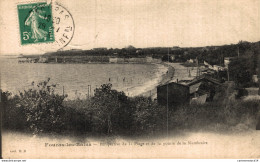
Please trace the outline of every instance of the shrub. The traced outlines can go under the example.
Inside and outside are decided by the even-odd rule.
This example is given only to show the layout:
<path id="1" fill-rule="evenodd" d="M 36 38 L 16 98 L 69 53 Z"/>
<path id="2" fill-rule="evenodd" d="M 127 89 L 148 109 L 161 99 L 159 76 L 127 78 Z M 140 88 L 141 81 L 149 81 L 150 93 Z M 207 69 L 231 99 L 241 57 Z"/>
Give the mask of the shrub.
<path id="1" fill-rule="evenodd" d="M 231 61 L 229 65 L 230 76 L 232 80 L 234 80 L 238 87 L 242 87 L 242 88 L 251 86 L 252 82 L 252 77 L 255 73 L 256 65 L 254 61 L 255 61 L 254 57 L 250 56 L 240 56 L 242 57 L 238 57 Z"/>
<path id="2" fill-rule="evenodd" d="M 166 108 L 158 104 L 150 98 L 144 97 L 127 97 L 124 93 L 112 89 L 112 84 L 105 84 L 95 90 L 94 96 L 86 100 L 77 99 L 63 101 L 66 97 L 54 93 L 55 85 L 49 85 L 49 79 L 36 85 L 32 84 L 33 88 L 24 91 L 17 95 L 13 96 L 8 92 L 1 92 L 1 103 L 4 108 L 4 117 L 3 124 L 4 128 L 23 131 L 29 128 L 35 134 L 43 132 L 51 133 L 54 132 L 74 133 L 81 134 L 90 133 L 93 135 L 99 134 L 135 135 L 153 135 L 159 133 L 165 133 L 167 126 L 169 130 L 184 129 L 203 129 L 219 131 L 220 130 L 242 130 L 251 128 L 255 126 L 257 122 L 257 115 L 260 109 L 260 101 L 250 101 L 236 100 L 230 97 L 230 94 L 234 95 L 232 86 L 226 86 L 216 101 L 199 105 L 194 104 L 190 105 L 180 105 L 167 112 Z"/>
<path id="3" fill-rule="evenodd" d="M 157 132 L 161 132 L 165 129 L 167 120 L 167 112 L 165 107 L 160 106 L 155 102 L 150 99 L 152 98 L 142 97 L 134 97 L 132 100 L 132 105 L 134 109 L 133 120 L 133 131 L 137 134 L 145 134 L 149 133 L 153 134 Z"/>
<path id="4" fill-rule="evenodd" d="M 33 81 L 32 86 L 34 87 L 28 90 L 24 90 L 24 92 L 20 92 L 19 99 L 19 103 L 18 107 L 24 110 L 26 119 L 28 123 L 30 128 L 33 132 L 35 134 L 42 132 L 47 132 L 52 131 L 59 132 L 63 129 L 65 122 L 63 117 L 62 119 L 62 117 L 65 112 L 62 103 L 66 96 L 62 96 L 54 93 L 54 89 L 57 85 L 49 85 L 50 78 L 46 81 L 41 82 L 35 86 Z"/>
<path id="5" fill-rule="evenodd" d="M 95 131 L 98 132 L 102 133 L 111 134 L 114 130 L 123 125 L 119 123 L 125 119 L 121 118 L 124 116 L 126 117 L 128 116 L 124 114 L 129 112 L 125 111 L 126 106 L 122 106 L 127 102 L 127 96 L 123 93 L 125 92 L 119 92 L 115 90 L 112 89 L 112 84 L 105 84 L 100 87 L 101 88 L 96 88 L 94 95 L 91 99 L 91 110 L 93 117 L 92 119 Z"/>
<path id="6" fill-rule="evenodd" d="M 239 125 L 243 125 L 243 128 L 250 128 L 254 129 L 254 127 L 257 122 L 257 114 L 260 110 L 260 101 L 253 101 L 233 100 L 235 101 L 226 102 L 220 105 L 219 102 L 215 102 L 207 103 L 203 105 L 187 105 L 178 107 L 172 114 L 170 118 L 169 125 L 170 129 L 193 129 L 197 130 L 199 129 L 219 131 L 222 130 L 231 130 Z"/>
<path id="7" fill-rule="evenodd" d="M 1 107 L 3 115 L 2 114 L 3 120 L 3 128 L 7 129 L 18 130 L 26 130 L 27 126 L 28 126 L 25 117 L 25 113 L 24 109 L 22 109 L 16 106 L 19 102 L 19 98 L 17 95 L 13 96 L 12 95 L 10 92 L 1 92 L 1 102 L 0 104 L 2 104 Z"/>
<path id="8" fill-rule="evenodd" d="M 240 88 L 239 87 L 238 92 L 236 96 L 237 99 L 239 99 L 244 96 L 247 96 L 248 95 L 248 91 L 244 88 Z"/>
<path id="9" fill-rule="evenodd" d="M 93 127 L 92 122 L 92 116 L 90 112 L 85 109 L 77 109 L 69 107 L 64 107 L 66 112 L 65 113 L 63 117 L 64 121 L 64 126 L 63 130 L 68 133 L 71 134 L 71 133 L 76 134 L 83 134 L 91 132 Z"/>
<path id="10" fill-rule="evenodd" d="M 210 102 L 212 103 L 207 103 L 203 105 L 198 105 L 194 104 L 190 105 L 186 105 L 180 106 L 176 108 L 176 111 L 172 112 L 170 120 L 170 129 L 183 129 L 187 128 L 188 129 L 205 128 L 208 124 L 215 123 L 222 123 L 224 118 L 222 113 L 221 113 L 223 109 L 221 105 L 217 104 L 218 103 Z"/>

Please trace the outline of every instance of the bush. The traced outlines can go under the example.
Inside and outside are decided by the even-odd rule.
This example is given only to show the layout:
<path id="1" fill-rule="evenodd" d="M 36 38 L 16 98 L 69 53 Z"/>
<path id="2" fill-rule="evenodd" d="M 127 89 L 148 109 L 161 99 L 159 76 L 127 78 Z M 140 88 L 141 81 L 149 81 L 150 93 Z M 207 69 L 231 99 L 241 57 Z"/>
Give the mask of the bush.
<path id="1" fill-rule="evenodd" d="M 255 68 L 256 70 L 256 64 L 253 62 L 255 61 L 254 57 L 250 56 L 242 56 L 244 57 L 240 57 L 236 58 L 230 62 L 229 67 L 230 74 L 230 78 L 235 81 L 236 85 L 243 88 L 252 86 L 252 76 L 256 73 Z"/>
<path id="2" fill-rule="evenodd" d="M 239 87 L 238 92 L 236 96 L 237 99 L 239 99 L 244 96 L 247 96 L 248 95 L 248 91 L 244 88 L 240 88 Z"/>
<path id="3" fill-rule="evenodd" d="M 145 134 L 149 133 L 153 134 L 165 130 L 167 119 L 167 112 L 165 107 L 160 106 L 155 102 L 150 99 L 152 98 L 140 97 L 136 97 L 131 100 L 134 111 L 135 109 L 133 116 L 133 131 L 137 134 Z"/>
<path id="4" fill-rule="evenodd" d="M 50 78 L 46 81 L 41 82 L 35 86 L 33 81 L 32 86 L 34 87 L 28 90 L 24 90 L 24 92 L 20 92 L 19 99 L 19 106 L 18 104 L 19 109 L 23 109 L 25 113 L 25 116 L 26 120 L 34 134 L 37 134 L 41 132 L 50 132 L 48 131 L 60 132 L 63 128 L 65 125 L 65 119 L 62 117 L 65 113 L 64 108 L 62 105 L 62 103 L 66 96 L 62 96 L 54 93 L 54 89 L 57 85 L 49 85 Z"/>
<path id="5" fill-rule="evenodd" d="M 19 130 L 23 131 L 27 129 L 28 125 L 25 117 L 25 113 L 24 109 L 17 107 L 17 103 L 18 104 L 20 100 L 18 96 L 17 95 L 13 96 L 12 95 L 10 92 L 1 92 L 1 102 L 0 102 L 3 115 L 2 114 L 3 120 L 3 128 L 7 129 L 6 128 L 14 130 Z"/>
<path id="6" fill-rule="evenodd" d="M 219 102 L 215 102 L 207 103 L 203 105 L 187 105 L 178 107 L 176 111 L 171 113 L 170 118 L 169 125 L 170 129 L 193 129 L 197 130 L 199 129 L 219 131 L 223 130 L 227 131 L 228 130 L 234 130 L 232 129 L 239 125 L 243 125 L 243 127 L 248 129 L 250 128 L 254 129 L 255 125 L 257 121 L 257 114 L 260 110 L 260 101 L 252 101 L 234 100 L 236 101 L 231 101 L 227 103 L 220 104 Z"/>
<path id="7" fill-rule="evenodd" d="M 8 93 L 4 93 L 6 106 L 6 116 L 4 124 L 6 128 L 11 129 L 29 130 L 36 134 L 47 132 L 47 133 L 58 132 L 82 134 L 88 133 L 95 134 L 119 134 L 124 135 L 135 134 L 160 132 L 165 127 L 166 111 L 164 107 L 161 107 L 149 98 L 143 97 L 138 97 L 128 98 L 124 93 L 113 90 L 111 84 L 105 84 L 95 90 L 95 93 L 93 97 L 87 100 L 80 100 L 80 99 L 64 101 L 65 97 L 54 93 L 55 85 L 49 85 L 49 79 L 36 85 L 32 84 L 33 88 L 26 90 L 18 95 L 13 97 Z M 18 122 L 12 122 L 18 117 L 20 117 Z"/>
<path id="8" fill-rule="evenodd" d="M 221 105 L 217 103 L 207 103 L 203 105 L 195 105 L 197 104 L 190 105 L 186 105 L 180 106 L 176 108 L 176 111 L 172 112 L 170 120 L 170 129 L 186 129 L 184 128 L 191 129 L 196 129 L 205 128 L 208 124 L 213 123 L 222 123 L 224 119 L 224 117 L 223 113 L 221 113 L 223 109 Z"/>
<path id="9" fill-rule="evenodd" d="M 128 103 L 127 96 L 123 93 L 125 92 L 119 92 L 115 90 L 112 90 L 112 84 L 105 84 L 98 88 L 96 89 L 94 95 L 91 99 L 91 111 L 93 116 L 92 120 L 93 124 L 93 128 L 94 128 L 96 132 L 110 134 L 113 132 L 123 128 L 127 128 L 130 124 L 125 121 L 132 120 L 128 118 L 131 116 L 131 109 L 127 110 L 127 105 L 126 107 L 127 101 Z"/>

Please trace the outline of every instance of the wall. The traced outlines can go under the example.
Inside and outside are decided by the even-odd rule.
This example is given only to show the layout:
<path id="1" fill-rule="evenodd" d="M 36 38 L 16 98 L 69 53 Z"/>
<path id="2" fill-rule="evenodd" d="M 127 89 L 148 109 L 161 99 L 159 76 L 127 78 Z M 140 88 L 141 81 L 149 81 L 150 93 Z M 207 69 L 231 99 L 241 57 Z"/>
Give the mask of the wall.
<path id="1" fill-rule="evenodd" d="M 169 107 L 173 107 L 177 105 L 184 104 L 189 104 L 190 101 L 189 88 L 190 87 L 186 86 L 176 83 L 169 83 L 168 86 L 168 91 L 167 88 L 167 84 L 162 86 L 158 86 L 157 89 L 157 98 L 158 104 L 165 106 L 167 105 L 167 91 L 168 93 L 168 105 Z"/>

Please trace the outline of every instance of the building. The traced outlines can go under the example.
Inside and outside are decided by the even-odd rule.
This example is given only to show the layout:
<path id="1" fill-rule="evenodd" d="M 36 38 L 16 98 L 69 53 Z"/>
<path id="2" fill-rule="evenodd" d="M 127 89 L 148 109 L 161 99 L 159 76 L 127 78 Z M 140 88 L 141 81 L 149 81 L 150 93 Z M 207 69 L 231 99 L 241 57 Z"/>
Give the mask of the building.
<path id="1" fill-rule="evenodd" d="M 181 48 L 178 46 L 174 46 L 170 49 L 173 51 L 174 50 L 179 50 Z"/>
<path id="2" fill-rule="evenodd" d="M 221 66 L 215 65 L 213 65 L 213 70 L 218 72 L 219 71 L 225 71 L 225 68 Z"/>
<path id="3" fill-rule="evenodd" d="M 109 63 L 117 63 L 118 58 L 112 57 L 109 58 Z"/>
<path id="4" fill-rule="evenodd" d="M 194 59 L 190 59 L 186 61 L 189 63 L 196 63 L 196 60 Z"/>
<path id="5" fill-rule="evenodd" d="M 38 63 L 48 63 L 48 57 L 40 57 Z"/>
<path id="6" fill-rule="evenodd" d="M 184 103 L 188 103 L 189 101 L 190 96 L 189 93 L 189 87 L 185 85 L 173 82 L 169 83 L 167 83 L 163 85 L 157 87 L 157 100 L 158 104 L 165 106 L 168 104 L 168 106 L 172 106 L 179 105 Z"/>
<path id="7" fill-rule="evenodd" d="M 225 57 L 224 60 L 224 64 L 225 68 L 228 68 L 229 63 L 234 59 L 236 58 L 234 57 Z"/>
<path id="8" fill-rule="evenodd" d="M 204 75 L 199 77 L 198 77 L 189 82 L 169 82 L 163 85 L 159 85 L 157 88 L 157 98 L 158 104 L 165 106 L 168 105 L 169 107 L 173 107 L 178 105 L 187 104 L 193 103 L 196 102 L 201 104 L 206 102 L 207 101 L 212 101 L 216 93 L 217 88 L 222 85 L 219 81 Z"/>
<path id="9" fill-rule="evenodd" d="M 18 63 L 37 63 L 39 59 L 39 56 L 37 55 L 24 55 L 20 54 L 18 57 Z"/>
<path id="10" fill-rule="evenodd" d="M 93 50 L 100 51 L 104 51 L 108 49 L 105 47 L 100 47 L 98 48 L 93 48 Z"/>
<path id="11" fill-rule="evenodd" d="M 153 58 L 148 56 L 146 56 L 146 59 L 147 63 L 151 63 L 153 60 Z"/>
<path id="12" fill-rule="evenodd" d="M 170 60 L 173 61 L 175 60 L 175 55 L 170 55 Z"/>
<path id="13" fill-rule="evenodd" d="M 257 75 L 253 75 L 252 78 L 253 83 L 258 83 L 259 81 L 258 80 L 258 76 Z"/>

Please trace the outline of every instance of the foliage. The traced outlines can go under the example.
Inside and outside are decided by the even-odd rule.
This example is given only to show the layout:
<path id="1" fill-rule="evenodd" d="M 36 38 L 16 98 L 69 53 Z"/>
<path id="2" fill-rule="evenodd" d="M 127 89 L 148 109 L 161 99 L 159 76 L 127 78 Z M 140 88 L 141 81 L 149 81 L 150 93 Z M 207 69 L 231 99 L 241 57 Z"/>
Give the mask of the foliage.
<path id="1" fill-rule="evenodd" d="M 115 90 L 112 89 L 112 84 L 105 84 L 101 86 L 102 87 L 96 89 L 93 97 L 91 100 L 91 111 L 93 115 L 93 122 L 95 131 L 100 132 L 107 132 L 107 134 L 111 134 L 114 130 L 115 126 L 123 126 L 119 123 L 122 122 L 117 120 L 119 119 L 123 120 L 125 119 L 120 117 L 122 116 L 126 116 L 125 113 L 126 113 L 130 114 L 126 111 L 124 111 L 126 107 L 127 106 L 124 106 L 127 101 L 127 98 L 124 92 L 119 92 Z"/>
<path id="2" fill-rule="evenodd" d="M 252 58 L 244 57 L 240 57 L 231 61 L 229 65 L 230 77 L 234 80 L 237 85 L 237 86 L 242 87 L 247 87 L 248 85 L 252 80 L 252 75 L 254 75 L 256 73 L 254 65 Z"/>
<path id="3" fill-rule="evenodd" d="M 54 93 L 54 89 L 57 85 L 49 85 L 50 78 L 46 81 L 41 82 L 36 85 L 35 86 L 33 81 L 32 86 L 34 87 L 28 90 L 24 90 L 24 92 L 20 92 L 19 99 L 19 103 L 18 107 L 24 110 L 26 119 L 29 124 L 30 129 L 36 134 L 42 132 L 47 132 L 51 130 L 54 131 L 60 132 L 64 125 L 64 120 L 61 116 L 65 113 L 63 108 L 62 103 L 66 96 L 62 96 Z"/>
<path id="4" fill-rule="evenodd" d="M 25 130 L 27 127 L 28 126 L 25 118 L 25 112 L 24 110 L 17 107 L 18 104 L 20 100 L 18 96 L 16 95 L 12 97 L 12 94 L 9 92 L 1 92 L 1 102 L 0 102 L 3 115 L 2 114 L 3 120 L 3 128 L 7 128 L 15 130 Z"/>
<path id="5" fill-rule="evenodd" d="M 244 129 L 254 129 L 257 121 L 257 114 L 260 110 L 260 101 L 247 101 L 235 100 L 230 102 L 221 104 L 218 102 L 213 102 L 202 105 L 189 105 L 178 107 L 176 111 L 172 112 L 169 123 L 171 123 L 169 127 L 172 129 L 191 129 L 195 130 L 204 129 L 208 130 L 219 131 L 236 130 L 238 125 L 244 125 Z"/>
<path id="6" fill-rule="evenodd" d="M 136 97 L 132 99 L 132 103 L 135 111 L 134 110 L 133 121 L 133 131 L 136 132 L 137 132 L 137 134 L 149 133 L 154 134 L 155 132 L 159 132 L 165 128 L 166 126 L 167 112 L 165 107 L 159 106 L 156 102 L 151 100 L 151 98 L 141 97 Z"/>
<path id="7" fill-rule="evenodd" d="M 237 99 L 239 99 L 244 96 L 247 96 L 248 95 L 248 91 L 244 88 L 240 88 L 239 87 L 238 92 L 236 96 Z"/>
<path id="8" fill-rule="evenodd" d="M 130 136 L 137 135 L 153 135 L 166 132 L 166 126 L 169 130 L 188 129 L 197 129 L 217 130 L 238 129 L 238 126 L 244 129 L 252 128 L 253 125 L 256 124 L 257 113 L 260 109 L 260 101 L 246 101 L 231 99 L 228 97 L 232 94 L 234 87 L 230 86 L 221 90 L 222 92 L 217 101 L 204 104 L 205 105 L 181 105 L 168 110 L 164 107 L 159 105 L 150 98 L 138 96 L 139 97 L 127 97 L 124 93 L 113 90 L 111 84 L 105 84 L 95 90 L 94 96 L 86 100 L 77 99 L 75 100 L 63 100 L 67 97 L 55 94 L 55 85 L 49 85 L 49 80 L 41 82 L 32 88 L 20 93 L 20 95 L 11 96 L 10 92 L 1 92 L 1 98 L 4 109 L 4 119 L 3 124 L 4 128 L 23 131 L 29 128 L 35 135 L 43 132 L 52 133 L 81 134 L 88 134 L 95 135 L 99 134 L 112 135 L 126 135 Z"/>

